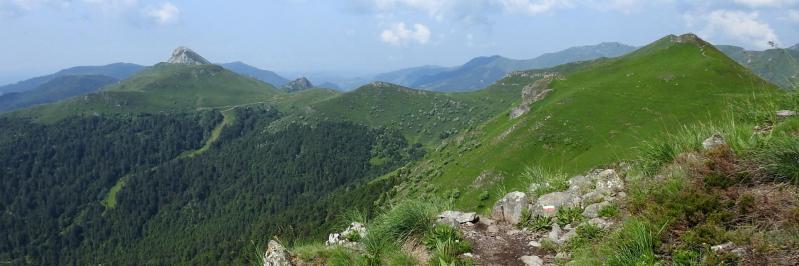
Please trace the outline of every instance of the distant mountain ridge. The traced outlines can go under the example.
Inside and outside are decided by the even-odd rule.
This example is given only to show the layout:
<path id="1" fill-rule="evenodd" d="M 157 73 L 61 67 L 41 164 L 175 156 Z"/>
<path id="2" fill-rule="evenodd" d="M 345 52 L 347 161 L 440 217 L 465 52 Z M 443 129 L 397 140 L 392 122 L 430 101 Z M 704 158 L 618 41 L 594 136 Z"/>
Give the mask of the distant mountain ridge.
<path id="1" fill-rule="evenodd" d="M 282 87 L 283 90 L 287 92 L 296 92 L 303 91 L 314 88 L 316 87 L 305 77 L 301 77 L 297 79 L 288 83 L 283 86 Z"/>
<path id="2" fill-rule="evenodd" d="M 247 76 L 251 77 L 270 84 L 277 87 L 280 87 L 290 82 L 291 81 L 272 71 L 264 70 L 239 61 L 235 62 L 221 64 L 221 66 L 227 69 L 240 75 Z"/>
<path id="3" fill-rule="evenodd" d="M 747 50 L 741 47 L 728 45 L 718 45 L 717 48 L 731 58 L 740 64 L 750 69 L 756 74 L 762 78 L 767 80 L 786 89 L 791 89 L 796 88 L 799 83 L 799 45 L 796 45 L 791 48 L 785 49 L 770 49 L 763 51 L 753 51 Z"/>
<path id="4" fill-rule="evenodd" d="M 145 67 L 140 65 L 127 63 L 115 63 L 101 66 L 81 66 L 64 69 L 52 74 L 36 77 L 0 87 L 0 93 L 21 92 L 31 90 L 51 81 L 55 78 L 72 75 L 101 75 L 111 77 L 120 80 L 124 79 L 142 70 Z"/>
<path id="5" fill-rule="evenodd" d="M 7 93 L 0 96 L 0 112 L 10 111 L 28 107 L 35 105 L 55 102 L 67 98 L 86 94 L 94 92 L 108 85 L 118 82 L 118 79 L 103 75 L 69 75 L 65 76 L 57 77 L 48 82 L 28 91 Z"/>
<path id="6" fill-rule="evenodd" d="M 467 91 L 477 90 L 486 87 L 510 73 L 515 71 L 547 68 L 573 62 L 591 60 L 604 57 L 617 57 L 628 53 L 636 49 L 635 47 L 615 42 L 606 42 L 595 45 L 579 46 L 570 48 L 557 52 L 547 53 L 532 59 L 522 60 L 517 60 L 504 57 L 498 55 L 486 57 L 477 57 L 460 66 L 448 68 L 437 66 L 426 66 L 404 69 L 392 72 L 376 75 L 374 80 L 389 82 L 409 87 L 442 92 Z"/>

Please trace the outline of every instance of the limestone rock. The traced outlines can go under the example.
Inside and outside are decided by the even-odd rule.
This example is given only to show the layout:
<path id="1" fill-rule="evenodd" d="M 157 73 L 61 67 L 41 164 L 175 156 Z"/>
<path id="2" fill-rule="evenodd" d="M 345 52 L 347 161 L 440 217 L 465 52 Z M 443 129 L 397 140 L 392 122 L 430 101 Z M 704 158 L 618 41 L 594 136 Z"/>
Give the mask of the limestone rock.
<path id="1" fill-rule="evenodd" d="M 457 225 L 477 221 L 478 218 L 475 212 L 466 213 L 457 211 L 445 211 L 438 215 L 438 222 L 440 223 Z"/>
<path id="2" fill-rule="evenodd" d="M 527 266 L 543 266 L 544 264 L 543 259 L 537 256 L 524 256 L 519 259 Z"/>
<path id="3" fill-rule="evenodd" d="M 599 216 L 599 212 L 601 209 L 611 205 L 609 202 L 604 201 L 602 202 L 593 204 L 586 206 L 582 214 L 582 215 L 588 218 L 595 218 Z"/>
<path id="4" fill-rule="evenodd" d="M 554 193 L 545 194 L 538 198 L 536 203 L 534 207 L 533 213 L 540 215 L 546 216 L 550 216 L 554 215 L 558 208 L 565 207 L 575 206 L 579 206 L 580 202 L 581 202 L 580 197 L 571 192 L 552 192 Z"/>
<path id="5" fill-rule="evenodd" d="M 776 112 L 776 116 L 781 119 L 787 118 L 789 117 L 796 116 L 797 114 L 797 112 L 790 110 L 781 110 Z"/>
<path id="6" fill-rule="evenodd" d="M 714 134 L 714 135 L 708 138 L 702 142 L 703 147 L 705 150 L 709 150 L 717 147 L 726 144 L 726 142 L 723 136 L 719 134 Z"/>
<path id="7" fill-rule="evenodd" d="M 589 190 L 593 187 L 594 183 L 591 178 L 591 177 L 579 175 L 574 177 L 569 180 L 569 191 L 573 191 L 577 193 L 584 193 L 584 192 Z"/>
<path id="8" fill-rule="evenodd" d="M 290 261 L 288 252 L 281 244 L 274 240 L 270 240 L 263 258 L 263 266 L 288 266 L 292 265 Z"/>
<path id="9" fill-rule="evenodd" d="M 492 218 L 499 220 L 503 220 L 511 224 L 515 225 L 519 223 L 521 219 L 523 210 L 527 207 L 528 203 L 528 199 L 525 193 L 516 191 L 509 193 L 496 203 L 492 209 Z"/>
<path id="10" fill-rule="evenodd" d="M 350 248 L 355 249 L 359 249 L 359 245 L 358 240 L 359 240 L 365 237 L 367 233 L 366 228 L 362 223 L 354 222 L 343 231 L 339 233 L 334 233 L 329 235 L 326 245 L 339 245 Z"/>
<path id="11" fill-rule="evenodd" d="M 195 52 L 190 49 L 186 47 L 180 47 L 176 48 L 173 52 L 171 58 L 166 62 L 173 64 L 198 65 L 211 64 L 210 62 Z"/>

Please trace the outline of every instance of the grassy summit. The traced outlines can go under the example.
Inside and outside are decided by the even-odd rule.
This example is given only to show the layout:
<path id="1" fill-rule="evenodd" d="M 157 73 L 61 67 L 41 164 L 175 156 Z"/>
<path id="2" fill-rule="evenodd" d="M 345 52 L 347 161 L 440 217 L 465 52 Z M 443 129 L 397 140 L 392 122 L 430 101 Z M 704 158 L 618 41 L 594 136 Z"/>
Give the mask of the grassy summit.
<path id="1" fill-rule="evenodd" d="M 554 91 L 541 101 L 533 104 L 531 112 L 517 119 L 502 115 L 496 117 L 475 131 L 465 134 L 439 152 L 432 153 L 426 160 L 409 170 L 396 173 L 412 177 L 400 194 L 417 194 L 423 191 L 461 195 L 459 202 L 466 207 L 480 206 L 478 194 L 489 192 L 494 197 L 502 190 L 525 189 L 526 182 L 522 177 L 526 167 L 537 166 L 577 174 L 596 166 L 629 158 L 643 141 L 661 136 L 690 125 L 712 120 L 728 107 L 732 100 L 759 94 L 777 93 L 776 87 L 762 80 L 718 51 L 711 45 L 693 35 L 674 36 L 670 35 L 623 57 L 575 65 L 548 86 Z"/>

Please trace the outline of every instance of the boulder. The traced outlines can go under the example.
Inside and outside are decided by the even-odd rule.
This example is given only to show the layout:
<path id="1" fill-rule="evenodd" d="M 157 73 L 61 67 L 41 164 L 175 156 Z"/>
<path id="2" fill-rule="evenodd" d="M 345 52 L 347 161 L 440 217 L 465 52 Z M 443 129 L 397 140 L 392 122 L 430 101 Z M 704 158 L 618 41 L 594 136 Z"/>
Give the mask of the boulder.
<path id="1" fill-rule="evenodd" d="M 585 194 L 581 197 L 581 202 L 582 206 L 587 206 L 592 204 L 601 202 L 605 199 L 605 195 L 600 191 L 592 191 Z"/>
<path id="2" fill-rule="evenodd" d="M 594 185 L 594 183 L 591 177 L 579 175 L 574 177 L 569 180 L 569 191 L 573 191 L 573 192 L 582 194 L 583 193 L 587 191 L 591 190 Z"/>
<path id="3" fill-rule="evenodd" d="M 781 110 L 776 112 L 776 116 L 781 119 L 783 119 L 797 115 L 797 112 L 790 110 Z"/>
<path id="4" fill-rule="evenodd" d="M 547 238 L 552 241 L 554 242 L 558 242 L 562 231 L 560 227 L 557 223 L 554 223 L 550 231 L 547 235 Z"/>
<path id="5" fill-rule="evenodd" d="M 579 206 L 581 201 L 579 196 L 572 192 L 552 192 L 554 193 L 545 194 L 538 198 L 534 207 L 533 213 L 540 215 L 547 216 L 553 216 L 556 212 L 558 208 L 564 207 L 575 206 Z"/>
<path id="6" fill-rule="evenodd" d="M 719 146 L 727 144 L 723 136 L 719 134 L 714 134 L 714 135 L 708 138 L 702 142 L 702 145 L 705 150 L 710 150 Z"/>
<path id="7" fill-rule="evenodd" d="M 525 193 L 521 192 L 511 192 L 506 195 L 493 206 L 492 211 L 492 218 L 498 220 L 502 220 L 514 225 L 518 224 L 521 220 L 523 210 L 528 206 L 528 199 Z"/>
<path id="8" fill-rule="evenodd" d="M 543 266 L 544 264 L 543 259 L 537 256 L 523 256 L 519 259 L 527 266 Z"/>
<path id="9" fill-rule="evenodd" d="M 612 175 L 604 175 L 599 178 L 596 182 L 596 187 L 595 191 L 607 195 L 611 195 L 620 192 L 624 190 L 624 182 L 614 171 Z"/>
<path id="10" fill-rule="evenodd" d="M 475 212 L 466 213 L 457 211 L 445 211 L 438 215 L 438 223 L 451 224 L 456 226 L 460 224 L 476 222 L 478 218 Z"/>
<path id="11" fill-rule="evenodd" d="M 267 249 L 263 257 L 263 266 L 288 266 L 292 265 L 290 261 L 288 252 L 281 244 L 274 240 L 270 240 L 268 244 Z"/>
<path id="12" fill-rule="evenodd" d="M 609 202 L 603 201 L 603 202 L 591 204 L 586 207 L 585 208 L 582 214 L 584 216 L 588 218 L 595 218 L 599 216 L 599 212 L 601 209 L 611 205 Z"/>
<path id="13" fill-rule="evenodd" d="M 600 228 L 602 229 L 606 229 L 610 228 L 613 224 L 613 223 L 609 221 L 602 218 L 593 218 L 586 222 L 587 223 Z"/>

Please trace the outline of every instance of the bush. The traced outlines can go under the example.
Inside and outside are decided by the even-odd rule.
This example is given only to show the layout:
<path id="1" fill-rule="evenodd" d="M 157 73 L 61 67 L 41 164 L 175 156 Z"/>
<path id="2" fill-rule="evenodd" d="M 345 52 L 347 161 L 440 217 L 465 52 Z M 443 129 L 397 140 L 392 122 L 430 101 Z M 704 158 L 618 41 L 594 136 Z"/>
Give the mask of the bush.
<path id="1" fill-rule="evenodd" d="M 538 215 L 533 215 L 529 209 L 524 209 L 522 213 L 522 217 L 518 226 L 521 228 L 527 228 L 533 231 L 546 231 L 551 229 L 552 222 L 552 218 Z"/>
<path id="2" fill-rule="evenodd" d="M 448 225 L 439 224 L 427 233 L 425 237 L 424 243 L 427 248 L 432 251 L 433 255 L 430 262 L 433 265 L 440 261 L 444 261 L 448 263 L 459 262 L 457 256 L 464 253 L 471 251 L 471 247 L 468 241 L 464 240 L 462 234 L 458 229 Z"/>
<path id="3" fill-rule="evenodd" d="M 433 217 L 438 212 L 438 208 L 432 203 L 412 200 L 402 202 L 396 205 L 387 212 L 377 217 L 368 227 L 368 233 L 362 242 L 365 246 L 366 250 L 366 256 L 370 264 L 379 264 L 383 263 L 383 256 L 399 250 L 399 245 L 411 237 L 420 237 L 431 229 L 433 225 Z"/>
<path id="4" fill-rule="evenodd" d="M 700 253 L 692 250 L 675 250 L 672 254 L 672 264 L 676 266 L 695 266 L 700 265 Z"/>

